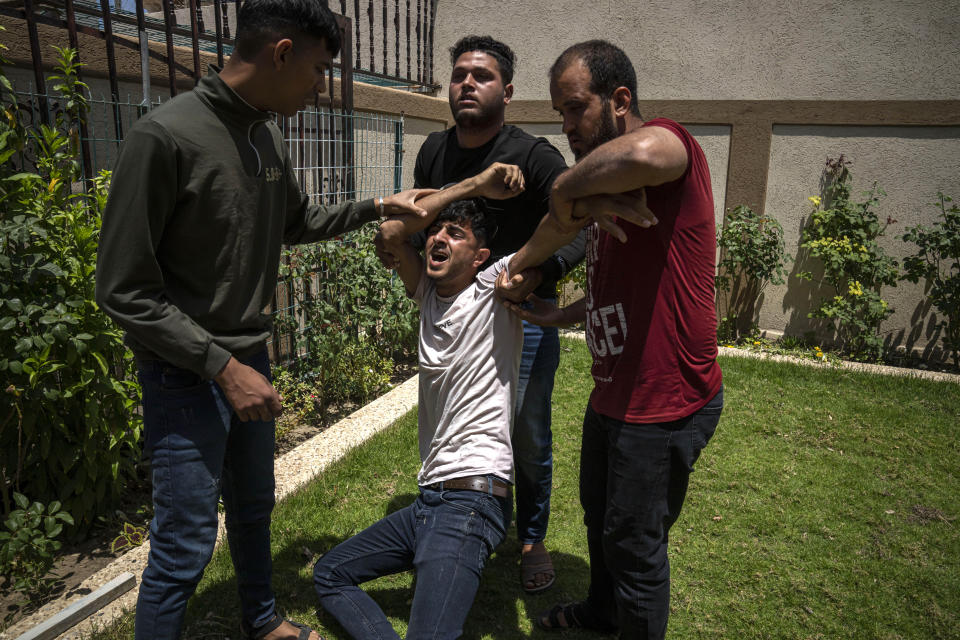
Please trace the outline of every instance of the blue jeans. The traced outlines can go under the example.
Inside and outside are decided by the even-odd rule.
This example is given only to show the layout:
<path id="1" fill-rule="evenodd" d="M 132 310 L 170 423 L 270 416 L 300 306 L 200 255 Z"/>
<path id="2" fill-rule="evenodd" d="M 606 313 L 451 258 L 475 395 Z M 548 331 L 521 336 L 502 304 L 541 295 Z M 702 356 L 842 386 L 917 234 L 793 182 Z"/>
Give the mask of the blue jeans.
<path id="1" fill-rule="evenodd" d="M 479 585 L 481 572 L 489 556 L 504 538 L 510 517 L 511 501 L 480 492 L 463 490 L 436 491 L 422 486 L 415 503 L 389 515 L 327 552 L 315 565 L 314 582 L 322 607 L 336 618 L 351 637 L 361 639 L 395 639 L 399 637 L 376 602 L 356 585 L 383 576 L 397 573 L 413 568 L 417 576 L 407 633 L 407 639 L 458 639 Z"/>
<path id="2" fill-rule="evenodd" d="M 276 604 L 271 587 L 270 518 L 274 502 L 273 452 L 274 448 L 274 422 L 240 422 L 218 386 L 195 374 L 162 361 L 138 361 L 139 376 L 142 387 L 146 441 L 145 452 L 151 458 L 154 516 L 150 526 L 150 553 L 140 587 L 135 620 L 136 640 L 159 640 L 179 638 L 187 603 L 210 560 L 216 542 L 218 501 L 223 496 L 229 545 L 237 577 L 243 618 L 251 626 L 261 626 L 272 618 Z M 269 378 L 270 374 L 266 350 L 242 361 Z"/>
<path id="3" fill-rule="evenodd" d="M 716 429 L 723 406 L 723 388 L 697 413 L 674 422 L 651 424 L 630 424 L 601 415 L 588 406 L 584 421 L 580 473 L 580 496 L 585 515 L 591 574 L 591 581 L 585 614 L 587 625 L 598 627 L 618 627 L 623 639 L 663 639 L 665 634 L 669 612 L 670 573 L 667 549 L 669 530 L 680 515 L 694 463 Z"/>
<path id="4" fill-rule="evenodd" d="M 515 471 L 517 515 L 517 535 L 521 544 L 535 544 L 545 539 L 548 525 L 552 484 L 552 456 L 551 401 L 555 375 L 559 360 L 559 345 L 558 332 L 555 327 L 542 327 L 524 322 L 524 339 L 518 386 L 512 441 Z"/>

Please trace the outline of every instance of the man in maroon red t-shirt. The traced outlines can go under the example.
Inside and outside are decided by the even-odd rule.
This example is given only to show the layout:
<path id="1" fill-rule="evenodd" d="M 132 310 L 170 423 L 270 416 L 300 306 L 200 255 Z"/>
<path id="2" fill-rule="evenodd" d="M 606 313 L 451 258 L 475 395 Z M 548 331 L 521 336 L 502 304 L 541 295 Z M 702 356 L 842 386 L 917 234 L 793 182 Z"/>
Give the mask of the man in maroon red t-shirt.
<path id="1" fill-rule="evenodd" d="M 509 266 L 512 280 L 500 279 L 501 294 L 509 299 L 511 288 L 523 281 L 523 270 L 546 256 L 589 221 L 587 251 L 588 284 L 586 298 L 561 310 L 535 299 L 531 312 L 510 304 L 524 319 L 553 326 L 586 321 L 586 338 L 592 354 L 595 386 L 586 412 L 581 454 L 580 493 L 585 514 L 591 567 L 591 584 L 586 601 L 556 606 L 537 620 L 549 629 L 580 627 L 608 632 L 619 630 L 621 638 L 664 638 L 669 610 L 668 530 L 679 516 L 694 463 L 716 428 L 723 405 L 722 379 L 717 357 L 714 300 L 715 246 L 714 212 L 708 167 L 700 146 L 677 122 L 659 118 L 644 122 L 637 107 L 635 71 L 625 53 L 605 41 L 590 41 L 569 47 L 551 67 L 551 97 L 578 163 L 554 181 L 550 211 L 529 243 L 516 254 Z"/>

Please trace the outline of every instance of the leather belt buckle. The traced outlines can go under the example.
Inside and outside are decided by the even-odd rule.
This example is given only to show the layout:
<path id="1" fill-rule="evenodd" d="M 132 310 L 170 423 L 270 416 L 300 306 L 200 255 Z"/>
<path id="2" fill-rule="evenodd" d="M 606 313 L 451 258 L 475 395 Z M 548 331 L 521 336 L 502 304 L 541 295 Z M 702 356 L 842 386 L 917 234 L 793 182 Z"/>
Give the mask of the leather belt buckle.
<path id="1" fill-rule="evenodd" d="M 484 476 L 470 476 L 447 480 L 431 485 L 431 488 L 443 489 L 468 490 L 491 494 L 498 497 L 505 498 L 510 495 L 510 484 L 498 479 L 489 480 Z"/>

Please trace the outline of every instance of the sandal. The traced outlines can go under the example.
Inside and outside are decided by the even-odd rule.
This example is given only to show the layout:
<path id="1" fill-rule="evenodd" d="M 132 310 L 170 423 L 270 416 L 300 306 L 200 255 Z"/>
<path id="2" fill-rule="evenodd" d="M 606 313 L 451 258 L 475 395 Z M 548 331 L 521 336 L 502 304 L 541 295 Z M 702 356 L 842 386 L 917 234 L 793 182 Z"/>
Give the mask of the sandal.
<path id="1" fill-rule="evenodd" d="M 585 602 L 577 602 L 555 605 L 548 611 L 543 612 L 537 616 L 536 623 L 541 629 L 552 632 L 558 632 L 573 629 L 585 629 L 608 634 L 615 633 L 617 629 L 616 625 L 606 624 L 597 621 L 588 609 Z M 563 618 L 562 623 L 560 618 L 561 614 Z"/>
<path id="2" fill-rule="evenodd" d="M 316 631 L 308 626 L 284 618 L 275 613 L 272 619 L 257 629 L 254 629 L 244 622 L 241 622 L 241 631 L 245 638 L 249 640 L 261 640 L 286 622 L 293 626 L 299 630 L 296 640 L 309 640 L 310 634 Z"/>
<path id="3" fill-rule="evenodd" d="M 541 545 L 521 555 L 520 568 L 522 589 L 528 594 L 534 594 L 542 592 L 553 586 L 556 580 L 556 576 L 550 555 L 546 548 Z M 536 584 L 536 574 L 546 574 L 550 577 L 542 584 Z"/>

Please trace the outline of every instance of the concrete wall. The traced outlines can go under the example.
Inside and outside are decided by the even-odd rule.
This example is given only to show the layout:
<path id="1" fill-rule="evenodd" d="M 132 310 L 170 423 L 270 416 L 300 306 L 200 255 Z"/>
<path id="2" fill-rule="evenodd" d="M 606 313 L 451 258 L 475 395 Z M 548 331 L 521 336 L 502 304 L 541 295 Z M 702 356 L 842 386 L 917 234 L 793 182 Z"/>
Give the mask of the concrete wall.
<path id="1" fill-rule="evenodd" d="M 876 210 L 881 220 L 894 219 L 879 242 L 886 252 L 901 261 L 917 247 L 897 239 L 911 226 L 931 223 L 939 210 L 929 205 L 936 200 L 938 191 L 954 195 L 960 194 L 960 127 L 863 127 L 775 126 L 770 163 L 770 183 L 765 210 L 783 225 L 788 252 L 797 255 L 802 228 L 813 208 L 807 197 L 820 194 L 819 182 L 825 158 L 843 154 L 852 161 L 854 201 L 862 201 L 860 193 L 871 188 L 875 181 L 888 194 L 880 200 Z M 939 336 L 935 326 L 939 318 L 924 294 L 923 286 L 902 282 L 895 288 L 885 287 L 882 294 L 896 312 L 881 326 L 888 346 L 929 347 L 928 356 L 938 358 L 936 342 Z M 790 335 L 800 335 L 816 326 L 805 315 L 823 295 L 833 295 L 794 277 L 798 271 L 809 271 L 816 267 L 808 260 L 793 264 L 787 284 L 768 289 L 759 317 L 759 326 L 783 330 Z"/>
<path id="2" fill-rule="evenodd" d="M 904 100 L 957 98 L 960 87 L 960 4 L 955 0 L 796 0 L 787 3 L 758 0 L 651 0 L 628 2 L 609 0 L 561 0 L 514 2 L 499 0 L 438 0 L 435 34 L 435 76 L 442 84 L 450 73 L 448 49 L 459 37 L 468 33 L 488 34 L 509 44 L 517 52 L 516 97 L 521 100 L 548 98 L 546 74 L 555 57 L 571 43 L 601 37 L 620 45 L 637 65 L 642 99 L 753 99 L 757 100 L 810 99 Z"/>

